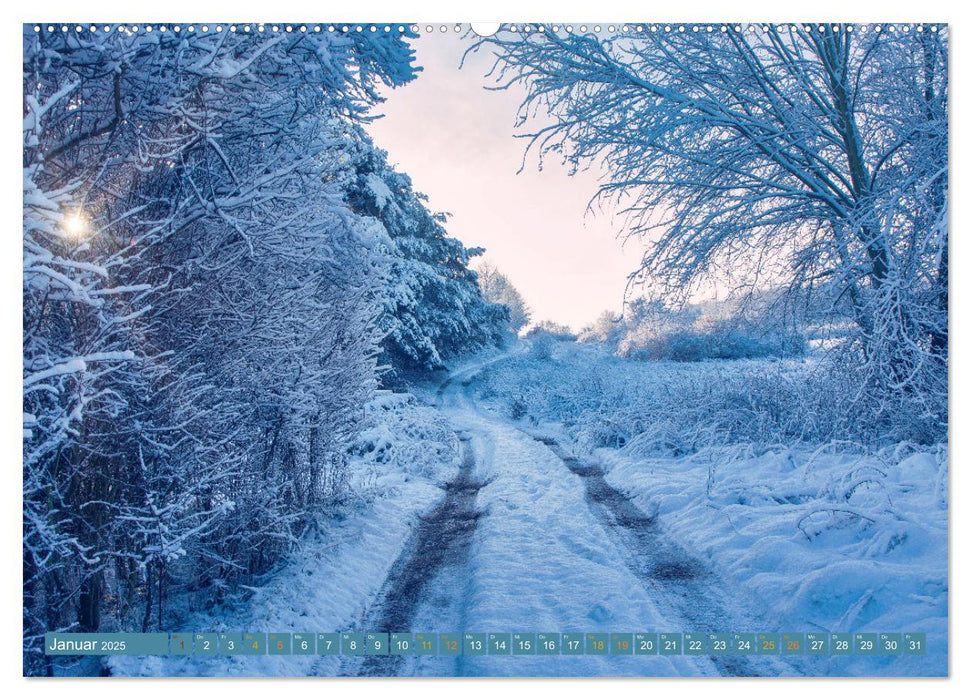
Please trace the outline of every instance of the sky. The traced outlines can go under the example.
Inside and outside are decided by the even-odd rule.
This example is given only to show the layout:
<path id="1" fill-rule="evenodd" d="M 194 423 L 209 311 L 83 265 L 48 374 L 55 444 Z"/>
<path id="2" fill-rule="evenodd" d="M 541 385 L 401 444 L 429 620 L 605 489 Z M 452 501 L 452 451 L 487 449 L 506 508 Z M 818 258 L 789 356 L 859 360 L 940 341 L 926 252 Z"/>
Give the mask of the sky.
<path id="1" fill-rule="evenodd" d="M 417 79 L 401 88 L 385 91 L 386 102 L 376 109 L 385 116 L 367 126 L 377 145 L 388 151 L 390 163 L 410 176 L 417 190 L 428 195 L 431 209 L 451 213 L 447 231 L 466 245 L 486 248 L 485 259 L 509 277 L 533 311 L 533 321 L 552 320 L 578 329 L 595 319 L 603 310 L 621 311 L 628 274 L 637 268 L 642 253 L 636 240 L 622 245 L 620 221 L 612 221 L 609 210 L 592 214 L 585 211 L 598 186 L 597 174 L 589 171 L 570 177 L 566 167 L 548 158 L 539 171 L 537 158 L 530 154 L 521 173 L 526 140 L 514 137 L 517 111 L 525 92 L 520 86 L 505 91 L 485 90 L 493 60 L 485 51 L 471 57 L 458 69 L 468 41 L 453 33 L 436 33 L 413 40 L 418 65 L 423 68 Z"/>

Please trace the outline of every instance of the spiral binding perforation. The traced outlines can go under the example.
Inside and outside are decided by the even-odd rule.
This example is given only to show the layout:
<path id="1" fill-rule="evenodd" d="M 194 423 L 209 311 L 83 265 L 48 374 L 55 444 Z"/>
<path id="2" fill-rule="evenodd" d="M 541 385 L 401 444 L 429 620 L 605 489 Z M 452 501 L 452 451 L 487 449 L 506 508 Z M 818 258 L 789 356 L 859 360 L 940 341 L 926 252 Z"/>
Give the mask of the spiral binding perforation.
<path id="1" fill-rule="evenodd" d="M 547 32 L 566 34 L 664 33 L 793 32 L 891 32 L 939 32 L 945 25 L 920 23 L 818 24 L 785 23 L 781 24 L 629 24 L 512 24 L 501 25 L 502 30 L 524 34 Z M 37 33 L 113 33 L 163 32 L 218 33 L 225 31 L 262 34 L 335 32 L 342 33 L 365 32 L 404 33 L 410 30 L 413 34 L 460 33 L 474 28 L 466 24 L 276 24 L 254 23 L 224 24 L 33 24 L 33 31 Z"/>

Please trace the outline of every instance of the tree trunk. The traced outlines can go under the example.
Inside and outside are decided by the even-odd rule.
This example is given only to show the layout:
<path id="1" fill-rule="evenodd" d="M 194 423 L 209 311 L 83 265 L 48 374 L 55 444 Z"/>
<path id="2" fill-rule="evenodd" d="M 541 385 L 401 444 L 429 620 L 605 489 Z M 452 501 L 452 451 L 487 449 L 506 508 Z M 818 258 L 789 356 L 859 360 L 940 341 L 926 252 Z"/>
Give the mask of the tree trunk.
<path id="1" fill-rule="evenodd" d="M 100 626 L 100 605 L 103 593 L 104 584 L 102 571 L 98 570 L 87 577 L 81 589 L 79 601 L 78 623 L 81 631 L 90 632 L 97 632 Z"/>
<path id="2" fill-rule="evenodd" d="M 150 624 L 152 612 L 152 600 L 153 602 L 151 575 L 152 566 L 150 562 L 146 567 L 146 595 L 145 610 L 142 625 L 142 633 L 147 632 Z"/>

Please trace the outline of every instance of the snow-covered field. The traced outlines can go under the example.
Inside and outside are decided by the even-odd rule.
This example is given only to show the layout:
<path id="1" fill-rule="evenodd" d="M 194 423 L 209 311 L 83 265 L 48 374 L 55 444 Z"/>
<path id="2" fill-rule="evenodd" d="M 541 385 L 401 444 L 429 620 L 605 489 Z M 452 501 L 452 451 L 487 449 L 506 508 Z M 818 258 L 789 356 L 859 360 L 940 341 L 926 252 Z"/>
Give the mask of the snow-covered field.
<path id="1" fill-rule="evenodd" d="M 713 453 L 689 458 L 636 459 L 608 449 L 597 450 L 596 456 L 608 470 L 607 480 L 631 496 L 642 509 L 655 514 L 671 534 L 727 577 L 754 592 L 777 621 L 774 631 L 797 630 L 837 632 L 927 632 L 927 657 L 829 658 L 826 673 L 942 674 L 946 672 L 948 592 L 947 577 L 947 513 L 934 486 L 946 477 L 946 451 L 914 452 L 908 448 L 866 456 L 845 452 L 814 453 L 806 449 L 785 449 L 743 457 Z"/>
<path id="2" fill-rule="evenodd" d="M 828 674 L 943 674 L 947 672 L 948 573 L 947 568 L 947 445 L 924 446 L 901 442 L 873 446 L 840 439 L 823 444 L 802 439 L 780 444 L 770 438 L 803 417 L 804 406 L 785 414 L 785 406 L 772 407 L 765 396 L 743 394 L 748 375 L 754 390 L 776 384 L 782 397 L 805 370 L 802 364 L 760 361 L 693 363 L 633 363 L 609 357 L 598 348 L 559 343 L 550 358 L 524 353 L 486 372 L 478 392 L 484 404 L 531 434 L 553 437 L 579 457 L 600 465 L 609 484 L 628 495 L 641 510 L 657 519 L 664 531 L 733 585 L 741 586 L 764 605 L 775 631 L 880 632 L 927 632 L 927 656 L 830 658 L 813 664 L 813 672 Z M 839 422 L 840 416 L 820 416 L 821 421 Z M 721 410 L 735 399 L 736 410 Z M 842 397 L 831 397 L 837 411 Z"/>

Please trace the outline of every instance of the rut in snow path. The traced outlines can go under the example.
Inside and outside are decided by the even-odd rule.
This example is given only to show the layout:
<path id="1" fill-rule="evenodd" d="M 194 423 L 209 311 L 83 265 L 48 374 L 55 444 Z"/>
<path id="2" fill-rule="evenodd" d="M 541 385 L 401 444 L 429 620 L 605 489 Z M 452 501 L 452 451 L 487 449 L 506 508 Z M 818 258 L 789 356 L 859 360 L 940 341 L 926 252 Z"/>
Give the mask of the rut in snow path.
<path id="1" fill-rule="evenodd" d="M 422 519 L 411 540 L 390 570 L 379 600 L 368 613 L 365 628 L 389 632 L 406 632 L 412 630 L 412 621 L 420 605 L 425 601 L 438 573 L 446 567 L 460 565 L 465 561 L 474 531 L 483 512 L 475 509 L 475 502 L 478 491 L 487 483 L 476 481 L 472 475 L 475 459 L 468 436 L 461 436 L 462 459 L 458 475 L 445 486 L 445 498 L 432 513 Z M 369 656 L 361 665 L 358 675 L 373 676 L 395 676 L 404 658 L 400 656 Z"/>
<path id="2" fill-rule="evenodd" d="M 722 632 L 743 631 L 773 627 L 758 619 L 758 604 L 731 603 L 738 600 L 739 593 L 732 590 L 701 562 L 693 557 L 663 532 L 654 516 L 644 513 L 625 495 L 607 482 L 599 465 L 581 462 L 554 440 L 535 436 L 516 427 L 521 433 L 546 445 L 571 472 L 580 478 L 589 511 L 624 554 L 624 565 L 638 579 L 662 612 L 666 612 L 673 624 L 672 631 Z M 713 655 L 708 657 L 720 674 L 728 676 L 801 675 L 794 665 L 775 658 Z M 474 398 L 472 386 L 478 373 L 483 367 L 479 366 L 449 377 L 438 389 L 436 402 L 440 409 L 458 400 L 456 407 L 469 410 L 492 421 L 497 419 L 480 408 Z M 503 358 L 497 358 L 485 364 L 493 364 Z"/>
<path id="3" fill-rule="evenodd" d="M 590 510 L 628 554 L 626 562 L 629 569 L 664 608 L 670 609 L 695 628 L 689 631 L 710 632 L 733 632 L 733 618 L 719 601 L 731 599 L 732 593 L 701 563 L 663 535 L 654 516 L 647 515 L 605 480 L 603 471 L 596 464 L 584 463 L 571 455 L 552 438 L 536 437 L 538 441 L 549 447 L 570 471 L 581 478 Z M 709 657 L 722 675 L 739 676 L 762 676 L 765 670 L 744 657 L 713 655 Z M 773 671 L 792 674 L 796 671 L 787 666 Z"/>

